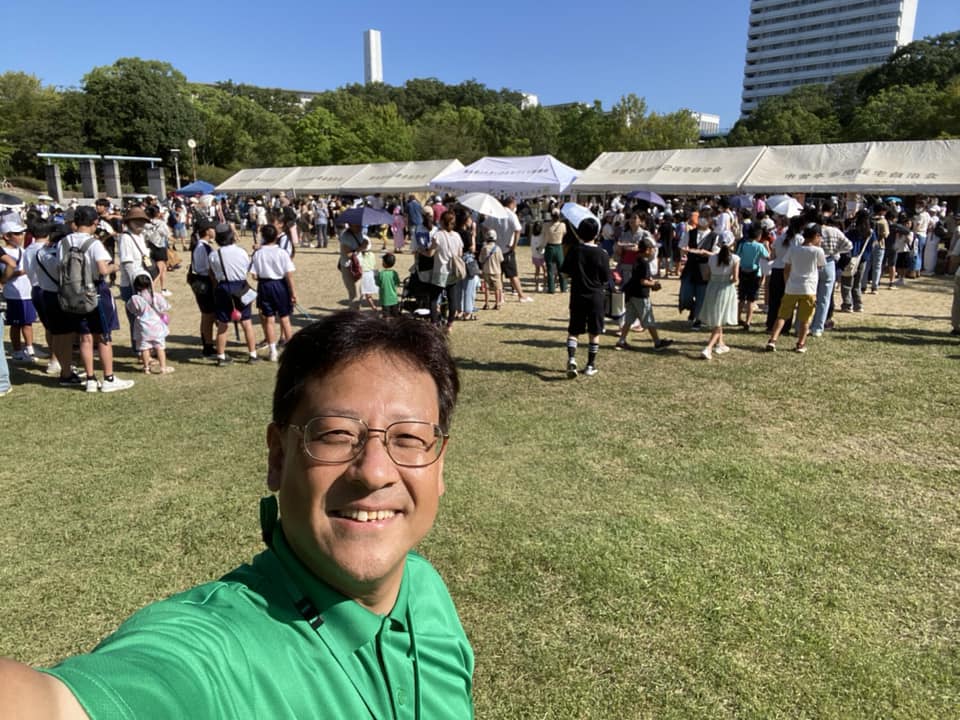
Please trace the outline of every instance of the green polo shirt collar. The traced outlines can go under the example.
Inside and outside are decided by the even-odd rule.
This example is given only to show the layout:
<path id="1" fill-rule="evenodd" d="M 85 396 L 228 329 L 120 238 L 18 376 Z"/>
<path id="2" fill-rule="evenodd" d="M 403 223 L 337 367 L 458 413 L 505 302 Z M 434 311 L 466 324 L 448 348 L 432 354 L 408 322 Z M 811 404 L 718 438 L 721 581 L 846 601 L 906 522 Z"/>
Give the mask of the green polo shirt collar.
<path id="1" fill-rule="evenodd" d="M 278 522 L 273 531 L 271 548 L 298 590 L 309 599 L 323 621 L 323 634 L 329 634 L 344 651 L 352 653 L 373 640 L 384 626 L 384 617 L 368 610 L 355 601 L 343 595 L 324 582 L 316 578 L 293 553 Z M 395 605 L 387 616 L 395 629 L 409 630 L 407 617 L 408 593 L 407 571 L 405 567 L 400 589 Z"/>

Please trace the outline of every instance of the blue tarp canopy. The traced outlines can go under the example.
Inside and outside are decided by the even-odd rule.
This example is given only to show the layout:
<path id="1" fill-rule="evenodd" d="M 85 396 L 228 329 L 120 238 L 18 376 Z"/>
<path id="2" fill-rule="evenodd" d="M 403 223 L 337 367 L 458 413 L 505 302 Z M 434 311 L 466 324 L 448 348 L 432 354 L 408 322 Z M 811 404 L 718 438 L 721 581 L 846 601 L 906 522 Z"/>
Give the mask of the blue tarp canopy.
<path id="1" fill-rule="evenodd" d="M 212 194 L 215 187 L 213 184 L 200 180 L 198 180 L 176 190 L 175 193 L 179 195 L 201 195 Z"/>

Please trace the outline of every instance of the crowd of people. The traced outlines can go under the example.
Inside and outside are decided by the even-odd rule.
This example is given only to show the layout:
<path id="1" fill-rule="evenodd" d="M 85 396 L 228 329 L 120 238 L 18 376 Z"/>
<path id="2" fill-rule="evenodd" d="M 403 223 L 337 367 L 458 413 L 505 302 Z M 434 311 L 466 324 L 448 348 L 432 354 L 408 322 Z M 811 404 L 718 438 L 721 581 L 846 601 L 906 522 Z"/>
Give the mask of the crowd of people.
<path id="1" fill-rule="evenodd" d="M 130 347 L 145 375 L 173 373 L 165 352 L 170 306 L 169 272 L 184 265 L 199 316 L 199 353 L 222 367 L 236 361 L 227 353 L 229 324 L 243 331 L 246 362 L 275 361 L 293 333 L 290 318 L 298 304 L 294 258 L 299 247 L 336 248 L 346 305 L 394 317 L 410 311 L 450 332 L 456 322 L 478 320 L 480 310 L 500 310 L 508 300 L 530 304 L 535 293 L 570 293 L 567 373 L 575 377 L 576 336 L 587 332 L 591 349 L 584 374 L 595 375 L 600 335 L 609 328 L 619 336 L 614 349 L 629 349 L 630 332 L 648 331 L 656 349 L 668 348 L 673 341 L 658 334 L 651 298 L 669 277 L 678 279 L 678 309 L 688 313 L 690 329 L 710 331 L 701 355 L 708 360 L 729 351 L 723 331 L 736 326 L 749 333 L 763 321 L 772 352 L 782 336 L 794 331 L 796 352 L 806 352 L 808 337 L 819 337 L 834 327 L 833 314 L 863 312 L 865 295 L 902 287 L 911 278 L 956 270 L 960 248 L 957 238 L 957 217 L 933 198 L 917 198 L 911 208 L 898 199 L 840 203 L 828 198 L 780 215 L 761 194 L 736 208 L 724 197 L 666 201 L 665 206 L 615 197 L 578 205 L 547 197 L 521 202 L 505 197 L 498 217 L 484 216 L 447 197 L 289 198 L 284 192 L 258 197 L 146 198 L 121 212 L 105 198 L 90 206 L 36 206 L 2 217 L 4 293 L 13 362 L 32 364 L 48 358 L 46 369 L 64 387 L 80 387 L 89 392 L 115 392 L 134 384 L 113 374 L 113 339 L 120 326 L 113 288 L 128 320 Z M 90 296 L 88 304 L 65 310 L 63 283 L 73 267 Z M 359 204 L 380 211 L 380 225 L 343 224 L 341 214 Z M 534 276 L 522 283 L 517 254 L 527 244 Z M 960 289 L 953 308 L 952 332 L 960 335 Z M 43 325 L 47 353 L 33 337 L 36 324 Z M 252 321 L 255 310 L 263 328 L 259 343 Z M 95 355 L 100 355 L 102 379 L 94 370 Z M 250 235 L 250 252 L 239 242 Z"/>

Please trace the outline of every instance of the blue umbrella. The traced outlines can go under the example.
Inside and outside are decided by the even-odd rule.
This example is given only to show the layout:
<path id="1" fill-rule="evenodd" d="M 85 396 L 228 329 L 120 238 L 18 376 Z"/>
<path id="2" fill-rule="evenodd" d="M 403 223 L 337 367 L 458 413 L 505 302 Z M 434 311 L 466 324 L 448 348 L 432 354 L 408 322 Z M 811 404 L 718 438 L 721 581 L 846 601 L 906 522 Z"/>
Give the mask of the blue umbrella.
<path id="1" fill-rule="evenodd" d="M 664 207 L 666 203 L 660 195 L 655 192 L 647 190 L 637 190 L 627 194 L 627 198 L 646 201 L 647 203 Z"/>
<path id="2" fill-rule="evenodd" d="M 736 209 L 752 209 L 753 205 L 753 198 L 749 195 L 736 195 L 729 198 L 730 207 Z"/>
<path id="3" fill-rule="evenodd" d="M 338 216 L 337 222 L 341 224 L 366 226 L 375 225 L 390 225 L 393 221 L 393 216 L 389 213 L 369 207 L 356 207 L 345 211 Z"/>
<path id="4" fill-rule="evenodd" d="M 889 202 L 893 202 L 902 203 L 902 198 L 895 196 L 889 196 L 885 198 L 885 201 Z"/>

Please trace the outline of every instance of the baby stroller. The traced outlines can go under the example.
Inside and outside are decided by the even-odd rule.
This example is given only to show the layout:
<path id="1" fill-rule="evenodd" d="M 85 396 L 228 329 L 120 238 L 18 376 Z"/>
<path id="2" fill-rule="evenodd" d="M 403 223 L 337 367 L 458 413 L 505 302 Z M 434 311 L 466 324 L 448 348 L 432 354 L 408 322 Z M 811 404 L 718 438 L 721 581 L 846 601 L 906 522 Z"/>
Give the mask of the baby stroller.
<path id="1" fill-rule="evenodd" d="M 420 280 L 415 268 L 403 282 L 400 303 L 402 313 L 408 313 L 420 319 L 430 319 L 429 298 L 429 292 L 424 282 Z"/>

